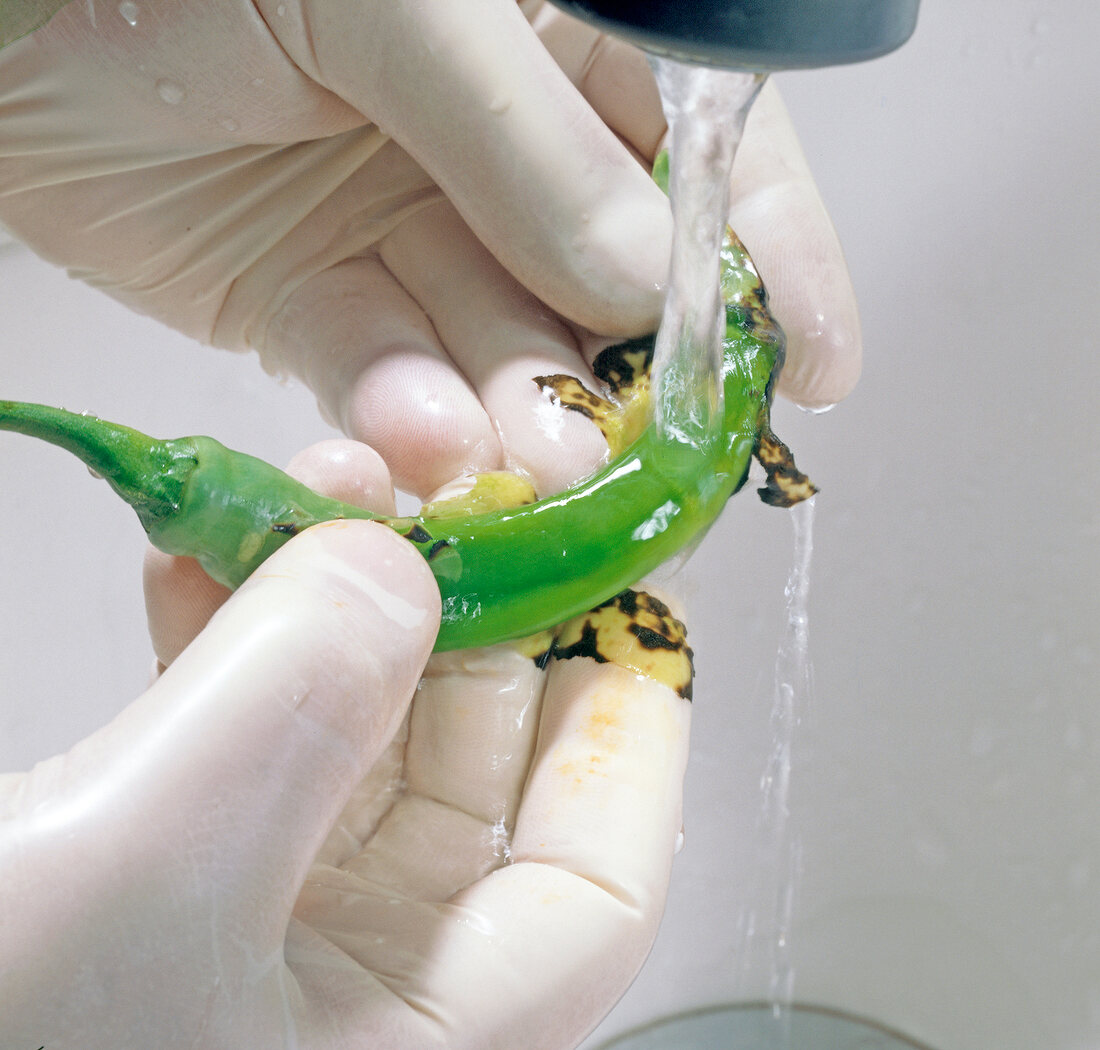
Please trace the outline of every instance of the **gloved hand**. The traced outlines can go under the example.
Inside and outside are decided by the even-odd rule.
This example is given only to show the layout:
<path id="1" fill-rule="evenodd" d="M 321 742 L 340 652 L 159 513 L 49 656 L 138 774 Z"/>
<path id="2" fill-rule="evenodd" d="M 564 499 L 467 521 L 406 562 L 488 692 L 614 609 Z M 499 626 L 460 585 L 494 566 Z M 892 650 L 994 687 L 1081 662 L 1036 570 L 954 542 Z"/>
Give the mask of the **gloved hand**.
<path id="1" fill-rule="evenodd" d="M 215 346 L 258 350 L 268 370 L 302 376 L 336 424 L 381 451 L 400 487 L 422 495 L 463 472 L 509 466 L 528 474 L 541 492 L 556 490 L 589 471 L 606 453 L 602 438 L 585 418 L 550 405 L 531 379 L 563 372 L 584 378 L 602 337 L 642 333 L 657 324 L 669 254 L 670 216 L 647 171 L 666 129 L 653 79 L 642 54 L 532 0 L 469 0 L 429 4 L 376 0 L 168 0 L 87 5 L 74 0 L 41 29 L 0 51 L 0 221 L 36 251 L 135 308 Z M 765 276 L 791 345 L 782 385 L 794 399 L 811 405 L 835 402 L 852 387 L 859 369 L 859 321 L 841 252 L 778 97 L 767 88 L 750 121 L 734 177 L 732 220 Z"/>
<path id="2" fill-rule="evenodd" d="M 231 1046 L 240 1050 L 445 1047 L 450 1050 L 571 1048 L 613 1004 L 640 965 L 655 932 L 678 830 L 690 706 L 669 688 L 583 657 L 552 663 L 546 671 L 511 647 L 433 657 L 417 686 L 438 623 L 438 591 L 421 557 L 393 532 L 371 523 L 345 522 L 316 527 L 295 538 L 230 598 L 187 561 L 151 554 L 147 574 L 151 627 L 164 672 L 150 690 L 110 724 L 65 754 L 0 782 L 0 1008 L 4 1047 L 97 1050 Z M 294 466 L 299 477 L 342 498 L 367 499 L 381 510 L 393 496 L 379 459 L 361 446 L 338 442 L 315 450 Z"/>

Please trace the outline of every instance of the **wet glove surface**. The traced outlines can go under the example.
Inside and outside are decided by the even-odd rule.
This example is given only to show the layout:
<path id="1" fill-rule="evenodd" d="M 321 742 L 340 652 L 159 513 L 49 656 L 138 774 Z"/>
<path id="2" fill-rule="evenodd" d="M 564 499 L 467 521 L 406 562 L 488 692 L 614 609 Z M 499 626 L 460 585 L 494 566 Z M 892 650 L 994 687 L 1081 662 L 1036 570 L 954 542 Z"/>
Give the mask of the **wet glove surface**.
<path id="1" fill-rule="evenodd" d="M 248 1048 L 567 1048 L 575 1045 L 610 1009 L 641 965 L 656 931 L 677 835 L 690 706 L 675 690 L 616 665 L 577 656 L 540 665 L 512 646 L 428 658 L 439 613 L 436 587 L 422 560 L 405 541 L 371 522 L 341 522 L 316 527 L 295 538 L 230 598 L 187 560 L 151 554 L 146 576 L 151 630 L 163 671 L 151 689 L 107 726 L 63 755 L 0 781 L 0 914 L 0 1013 L 11 1045 L 98 1048 L 221 1046 Z M 338 442 L 313 450 L 292 468 L 314 487 L 385 510 L 392 496 L 381 460 L 363 447 Z"/>

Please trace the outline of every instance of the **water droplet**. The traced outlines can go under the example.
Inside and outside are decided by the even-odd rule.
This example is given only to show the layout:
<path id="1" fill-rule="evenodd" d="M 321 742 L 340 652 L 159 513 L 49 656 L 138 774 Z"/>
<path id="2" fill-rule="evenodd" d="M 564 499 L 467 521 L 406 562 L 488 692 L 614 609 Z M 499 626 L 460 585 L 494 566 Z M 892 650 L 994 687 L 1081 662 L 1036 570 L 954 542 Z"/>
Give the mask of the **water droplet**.
<path id="1" fill-rule="evenodd" d="M 502 96 L 498 96 L 491 101 L 489 105 L 490 112 L 497 114 L 502 114 L 507 111 L 511 104 L 511 98 Z"/>
<path id="2" fill-rule="evenodd" d="M 225 131 L 232 133 L 239 131 L 239 125 L 237 121 L 231 118 L 221 118 L 218 123 Z"/>
<path id="3" fill-rule="evenodd" d="M 682 826 L 678 833 L 675 842 L 674 851 L 677 855 L 683 850 L 686 840 L 685 831 Z"/>
<path id="4" fill-rule="evenodd" d="M 123 0 L 118 5 L 117 9 L 119 14 L 131 27 L 135 27 L 138 21 L 139 11 L 138 5 L 132 0 Z"/>
<path id="5" fill-rule="evenodd" d="M 250 82 L 250 86 L 256 87 L 260 87 L 264 85 L 265 81 L 263 77 L 254 77 Z"/>
<path id="6" fill-rule="evenodd" d="M 104 476 L 89 465 L 86 468 L 89 475 L 93 478 L 98 480 L 102 480 Z"/>
<path id="7" fill-rule="evenodd" d="M 182 102 L 186 97 L 186 90 L 178 82 L 165 78 L 157 81 L 155 87 L 157 93 L 161 100 L 171 105 L 176 105 Z"/>
<path id="8" fill-rule="evenodd" d="M 803 411 L 813 415 L 819 415 L 827 413 L 831 411 L 836 407 L 836 403 L 813 406 L 799 404 L 797 407 Z"/>
<path id="9" fill-rule="evenodd" d="M 281 18 L 286 17 L 287 12 L 287 8 L 285 4 L 279 4 L 276 10 L 277 16 Z"/>

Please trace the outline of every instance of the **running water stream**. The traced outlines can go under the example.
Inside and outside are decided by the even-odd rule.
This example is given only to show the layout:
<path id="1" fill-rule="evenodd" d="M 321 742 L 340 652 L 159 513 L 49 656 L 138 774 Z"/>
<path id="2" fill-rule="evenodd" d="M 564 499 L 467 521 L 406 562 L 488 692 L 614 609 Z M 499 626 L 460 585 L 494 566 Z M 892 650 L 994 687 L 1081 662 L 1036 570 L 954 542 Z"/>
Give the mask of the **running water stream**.
<path id="1" fill-rule="evenodd" d="M 719 253 L 728 221 L 730 172 L 750 108 L 764 82 L 765 75 L 707 68 L 654 56 L 652 60 L 669 129 L 669 193 L 674 222 L 669 287 L 656 344 L 653 370 L 657 428 L 685 442 L 702 443 L 717 431 L 722 414 L 721 338 L 725 323 L 719 278 Z"/>
<path id="2" fill-rule="evenodd" d="M 751 106 L 766 79 L 765 75 L 715 69 L 652 58 L 669 127 L 670 195 L 674 224 L 669 290 L 655 353 L 656 425 L 680 441 L 705 442 L 716 430 L 722 413 L 721 357 L 724 316 L 719 280 L 719 251 L 728 220 L 730 172 Z M 748 900 L 769 899 L 769 914 L 759 914 L 748 904 L 739 919 L 737 948 L 742 977 L 763 970 L 769 974 L 769 997 L 776 1026 L 774 1047 L 790 1047 L 794 972 L 790 948 L 791 922 L 801 866 L 800 845 L 789 824 L 789 800 L 794 734 L 811 694 L 807 609 L 813 514 L 813 499 L 791 509 L 796 549 L 786 589 L 786 624 L 777 654 L 771 723 L 772 745 L 761 780 L 761 804 L 757 825 L 755 891 Z"/>

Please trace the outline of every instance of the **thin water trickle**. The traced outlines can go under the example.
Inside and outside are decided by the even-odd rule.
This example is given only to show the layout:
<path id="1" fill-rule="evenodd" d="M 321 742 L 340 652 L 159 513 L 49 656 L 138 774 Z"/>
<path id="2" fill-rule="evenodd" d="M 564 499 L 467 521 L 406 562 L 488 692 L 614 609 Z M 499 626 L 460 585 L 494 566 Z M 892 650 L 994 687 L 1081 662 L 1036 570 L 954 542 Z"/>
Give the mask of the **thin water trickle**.
<path id="1" fill-rule="evenodd" d="M 773 752 L 769 768 L 773 775 L 770 792 L 765 792 L 761 814 L 765 834 L 770 838 L 776 860 L 775 948 L 772 962 L 770 996 L 774 1012 L 781 1012 L 785 1031 L 789 1031 L 794 981 L 791 946 L 795 899 L 802 872 L 801 842 L 790 826 L 790 793 L 793 749 L 797 728 L 804 718 L 813 695 L 812 666 L 809 654 L 809 626 L 808 605 L 815 502 L 812 498 L 790 509 L 794 536 L 794 554 L 785 592 L 786 625 L 776 656 L 774 705 L 772 714 Z"/>
<path id="2" fill-rule="evenodd" d="M 653 370 L 657 426 L 661 432 L 693 444 L 704 442 L 719 428 L 722 408 L 721 363 L 724 316 L 719 278 L 719 253 L 728 221 L 730 173 L 750 107 L 764 82 L 765 75 L 687 65 L 668 58 L 652 56 L 653 65 L 669 130 L 668 141 L 670 164 L 669 193 L 673 216 L 673 240 L 668 292 L 656 344 Z"/>
<path id="3" fill-rule="evenodd" d="M 775 1047 L 789 1047 L 795 976 L 791 941 L 797 894 L 802 872 L 802 844 L 790 823 L 790 792 L 796 731 L 808 712 L 813 696 L 813 677 L 809 649 L 808 601 L 813 542 L 814 498 L 794 506 L 791 511 L 795 550 L 785 590 L 785 625 L 776 655 L 770 727 L 773 745 L 761 777 L 761 802 L 756 821 L 755 866 L 749 900 L 769 902 L 759 914 L 754 904 L 746 908 L 738 920 L 737 954 L 742 983 L 747 983 L 750 974 L 768 973 L 768 994 L 776 1029 Z"/>

